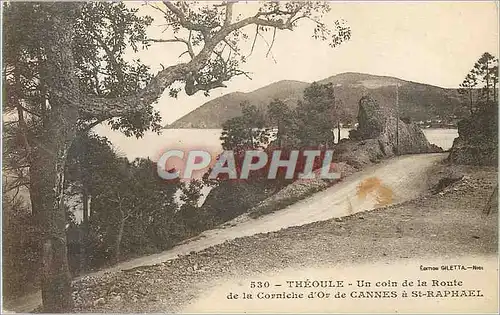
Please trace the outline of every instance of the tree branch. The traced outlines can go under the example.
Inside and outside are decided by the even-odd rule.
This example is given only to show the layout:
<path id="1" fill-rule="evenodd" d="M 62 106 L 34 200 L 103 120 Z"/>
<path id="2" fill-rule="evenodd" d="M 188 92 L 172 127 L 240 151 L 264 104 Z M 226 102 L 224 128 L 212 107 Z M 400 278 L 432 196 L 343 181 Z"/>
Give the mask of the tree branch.
<path id="1" fill-rule="evenodd" d="M 149 6 L 159 11 L 165 15 L 166 16 L 168 15 L 166 11 L 162 9 L 158 6 L 157 5 L 149 4 Z"/>
<path id="2" fill-rule="evenodd" d="M 257 37 L 259 34 L 259 27 L 257 24 L 256 29 L 256 30 L 254 38 L 252 43 L 251 50 L 248 56 L 248 57 L 251 56 L 254 50 L 254 49 L 256 42 Z"/>
<path id="3" fill-rule="evenodd" d="M 176 6 L 170 2 L 168 1 L 163 1 L 163 3 L 179 20 L 179 24 L 185 28 L 189 30 L 193 30 L 201 32 L 205 38 L 206 39 L 207 39 L 211 36 L 209 36 L 210 32 L 210 28 L 207 27 L 202 25 L 196 24 L 188 20 L 184 13 Z"/>
<path id="4" fill-rule="evenodd" d="M 108 116 L 117 117 L 144 110 L 156 102 L 166 89 L 178 80 L 187 82 L 185 91 L 190 95 L 200 90 L 206 90 L 225 86 L 220 80 L 202 84 L 196 84 L 193 75 L 201 70 L 207 65 L 218 44 L 224 42 L 236 51 L 227 41 L 227 36 L 233 32 L 249 25 L 272 27 L 276 30 L 292 30 L 297 14 L 306 4 L 302 4 L 290 11 L 276 10 L 265 12 L 260 12 L 255 15 L 233 23 L 222 25 L 218 31 L 210 33 L 212 29 L 206 26 L 197 24 L 189 20 L 180 8 L 168 1 L 163 1 L 165 5 L 171 13 L 175 15 L 177 21 L 181 26 L 190 31 L 200 31 L 204 37 L 203 47 L 189 62 L 176 64 L 165 68 L 158 72 L 147 86 L 134 95 L 112 98 L 93 97 L 82 95 L 77 91 L 70 90 L 53 92 L 70 101 L 74 106 L 78 106 L 81 112 L 92 117 L 99 117 Z M 285 20 L 277 18 L 271 19 L 272 14 L 286 14 Z M 268 45 L 268 54 L 272 55 L 271 51 L 272 45 Z M 187 44 L 185 40 L 173 39 L 177 41 L 181 41 Z"/>
<path id="5" fill-rule="evenodd" d="M 5 184 L 4 193 L 10 192 L 11 191 L 15 189 L 18 189 L 23 186 L 28 187 L 30 183 L 26 178 L 22 178 L 25 180 L 20 179 L 16 182 L 8 184 L 8 183 Z"/>
<path id="6" fill-rule="evenodd" d="M 106 118 L 101 118 L 91 123 L 89 123 L 89 125 L 83 127 L 79 132 L 84 134 L 88 132 L 95 127 L 101 123 L 107 120 L 107 119 L 111 119 L 113 117 L 104 117 Z"/>
<path id="7" fill-rule="evenodd" d="M 176 42 L 180 43 L 184 43 L 187 47 L 188 50 L 187 51 L 192 59 L 193 57 L 194 59 L 195 55 L 192 45 L 190 41 L 191 36 L 191 32 L 190 31 L 189 39 L 187 40 L 178 37 L 174 37 L 174 39 L 147 39 L 146 41 L 158 43 L 176 43 Z"/>
<path id="8" fill-rule="evenodd" d="M 238 55 L 240 54 L 235 46 L 226 39 L 223 40 L 223 41 L 228 47 Z"/>
<path id="9" fill-rule="evenodd" d="M 253 16 L 227 26 L 222 28 L 208 41 L 206 41 L 203 48 L 190 62 L 173 65 L 162 70 L 153 78 L 149 84 L 136 95 L 114 98 L 98 98 L 80 95 L 78 91 L 70 90 L 58 90 L 53 92 L 73 103 L 74 105 L 79 107 L 82 112 L 94 116 L 121 116 L 128 113 L 141 111 L 158 100 L 163 93 L 165 89 L 176 81 L 184 79 L 191 72 L 196 72 L 202 69 L 207 61 L 209 60 L 214 48 L 232 32 L 242 28 L 251 24 L 255 24 L 263 26 L 274 26 L 278 29 L 291 29 L 290 26 L 285 24 L 281 21 L 274 21 L 264 20 L 257 17 Z M 208 88 L 223 87 L 221 83 L 207 85 L 203 88 Z M 196 88 L 188 88 L 188 91 L 195 92 L 201 90 Z"/>
<path id="10" fill-rule="evenodd" d="M 271 47 L 269 43 L 263 35 L 259 33 L 259 35 L 264 41 L 268 47 L 268 51 L 270 52 L 271 56 L 272 57 L 274 62 L 277 63 L 277 62 L 273 54 L 272 53 L 271 49 L 270 49 Z M 267 57 L 267 54 L 266 55 Z"/>
<path id="11" fill-rule="evenodd" d="M 231 23 L 233 12 L 233 7 L 234 3 L 232 2 L 227 2 L 225 6 L 226 6 L 225 17 L 224 26 L 230 25 Z"/>
<path id="12" fill-rule="evenodd" d="M 113 67 L 117 74 L 117 78 L 120 83 L 120 86 L 123 86 L 124 80 L 124 75 L 123 70 L 118 63 L 114 54 L 102 39 L 94 30 L 92 34 L 98 43 L 103 49 L 108 57 Z M 120 93 L 122 92 L 121 90 Z"/>
<path id="13" fill-rule="evenodd" d="M 37 113 L 36 113 L 32 110 L 28 109 L 20 104 L 19 104 L 16 106 L 29 114 L 37 117 L 41 117 L 41 114 Z"/>
<path id="14" fill-rule="evenodd" d="M 271 51 L 275 41 L 276 32 L 276 28 L 274 28 L 273 36 L 271 44 L 270 43 L 269 48 L 266 54 L 266 57 L 268 57 L 268 56 Z"/>
<path id="15" fill-rule="evenodd" d="M 223 82 L 222 80 L 217 80 L 206 83 L 199 83 L 195 84 L 193 79 L 188 79 L 185 86 L 185 91 L 187 95 L 192 95 L 199 91 L 205 91 L 207 92 L 215 88 L 227 87 Z"/>

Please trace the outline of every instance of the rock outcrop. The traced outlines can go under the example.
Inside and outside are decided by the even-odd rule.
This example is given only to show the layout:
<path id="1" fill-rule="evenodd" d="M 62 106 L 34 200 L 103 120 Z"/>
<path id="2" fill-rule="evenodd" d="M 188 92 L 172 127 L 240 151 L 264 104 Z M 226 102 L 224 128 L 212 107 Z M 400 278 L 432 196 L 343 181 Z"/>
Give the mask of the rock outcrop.
<path id="1" fill-rule="evenodd" d="M 358 128 L 350 132 L 349 138 L 340 142 L 335 151 L 334 157 L 335 161 L 344 161 L 355 167 L 360 168 L 364 165 L 376 162 L 384 158 L 405 154 L 432 153 L 444 151 L 439 147 L 429 143 L 421 129 L 415 124 L 411 122 L 399 119 L 399 124 L 392 110 L 387 107 L 380 106 L 377 101 L 368 96 L 364 96 L 359 102 L 358 123 Z"/>
<path id="2" fill-rule="evenodd" d="M 494 105 L 473 114 L 470 118 L 459 121 L 458 128 L 459 137 L 454 140 L 448 159 L 449 162 L 456 164 L 485 165 L 496 166 L 498 162 L 498 108 Z"/>

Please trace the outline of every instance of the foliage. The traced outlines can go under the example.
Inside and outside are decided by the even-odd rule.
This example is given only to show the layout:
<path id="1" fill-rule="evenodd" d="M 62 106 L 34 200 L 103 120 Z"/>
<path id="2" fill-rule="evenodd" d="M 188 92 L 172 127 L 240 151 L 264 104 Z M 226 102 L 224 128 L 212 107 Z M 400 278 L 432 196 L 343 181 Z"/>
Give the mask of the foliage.
<path id="1" fill-rule="evenodd" d="M 132 9 L 121 3 L 96 2 L 84 4 L 79 16 L 75 20 L 75 31 L 72 50 L 76 68 L 76 73 L 83 93 L 90 94 L 101 97 L 114 97 L 133 94 L 150 82 L 152 77 L 148 67 L 142 64 L 139 60 L 127 61 L 124 57 L 125 49 L 131 46 L 135 52 L 140 48 L 147 48 L 149 44 L 146 40 L 146 28 L 152 21 L 150 17 L 136 17 L 137 9 Z M 4 81 L 7 87 L 7 110 L 16 109 L 20 101 L 29 120 L 28 124 L 31 128 L 42 124 L 44 118 L 43 113 L 49 110 L 46 100 L 49 96 L 48 80 L 50 71 L 43 50 L 45 34 L 43 33 L 47 23 L 41 17 L 50 15 L 49 11 L 44 5 L 37 3 L 23 3 L 9 4 L 5 3 L 4 8 L 4 15 L 8 25 L 4 30 L 4 54 L 5 58 Z M 113 129 L 118 129 L 129 135 L 141 136 L 145 130 L 151 129 L 158 131 L 160 119 L 158 112 L 151 105 L 145 110 L 114 119 L 108 116 L 91 117 L 83 114 L 79 122 L 83 126 L 108 119 Z"/>
<path id="2" fill-rule="evenodd" d="M 246 150 L 254 150 L 264 148 L 270 141 L 271 132 L 268 128 L 264 128 L 265 122 L 264 114 L 255 107 L 257 106 L 246 103 L 241 104 L 242 110 L 242 115 L 231 119 L 224 123 L 221 138 L 223 150 L 232 150 L 238 152 Z"/>
<path id="3" fill-rule="evenodd" d="M 462 97 L 468 108 L 471 115 L 475 113 L 477 110 L 497 103 L 497 99 L 498 95 L 497 91 L 498 83 L 498 59 L 486 51 L 476 62 L 470 72 L 466 76 L 464 80 L 460 85 L 458 92 Z"/>
<path id="4" fill-rule="evenodd" d="M 4 297 L 16 297 L 26 293 L 34 288 L 33 283 L 33 279 L 38 279 L 39 251 L 38 232 L 35 219 L 22 197 L 11 194 L 5 193 L 5 185 L 2 197 L 2 212 L 3 216 L 2 237 L 2 246 L 3 256 L 2 271 L 3 293 Z"/>
<path id="5" fill-rule="evenodd" d="M 294 117 L 293 112 L 283 101 L 279 99 L 275 99 L 269 103 L 268 108 L 268 116 L 270 120 L 277 128 L 277 132 L 276 137 L 278 142 L 278 146 L 283 147 L 287 143 L 287 139 L 290 135 Z"/>
<path id="6" fill-rule="evenodd" d="M 486 104 L 495 98 L 496 102 L 496 86 L 498 82 L 498 59 L 486 51 L 478 60 L 475 64 L 472 72 L 477 78 L 481 85 L 479 99 L 481 103 Z"/>
<path id="7" fill-rule="evenodd" d="M 335 112 L 335 94 L 332 84 L 322 84 L 314 83 L 304 90 L 304 101 L 299 103 L 296 110 L 297 122 L 294 131 L 300 146 L 325 146 L 329 147 L 333 145 L 334 141 L 334 136 L 332 130 L 336 121 Z"/>
<path id="8" fill-rule="evenodd" d="M 250 172 L 248 179 L 244 180 L 230 180 L 227 174 L 223 173 L 218 176 L 215 187 L 210 194 L 203 208 L 207 211 L 213 213 L 214 217 L 221 223 L 249 210 L 272 193 L 276 192 L 299 178 L 299 174 L 305 171 L 306 156 L 303 154 L 304 150 L 319 150 L 319 156 L 314 159 L 312 170 L 320 169 L 325 156 L 325 150 L 333 145 L 334 136 L 332 130 L 338 119 L 337 111 L 341 111 L 339 104 L 335 102 L 335 96 L 332 84 L 320 84 L 314 83 L 304 91 L 304 101 L 300 102 L 295 110 L 289 109 L 284 102 L 278 99 L 274 100 L 269 104 L 267 115 L 272 123 L 278 126 L 277 140 L 269 144 L 272 135 L 270 130 L 264 128 L 264 115 L 253 105 L 243 104 L 242 115 L 228 120 L 223 124 L 222 145 L 225 150 L 232 150 L 237 174 L 239 179 L 247 150 L 261 150 L 267 154 L 268 160 L 262 168 Z M 273 155 L 279 150 L 279 159 L 286 160 L 292 159 L 292 151 L 299 151 L 294 172 L 291 177 L 287 176 L 287 169 L 283 167 L 278 167 L 275 179 L 268 179 Z M 265 142 L 257 141 L 261 138 L 265 138 Z"/>
<path id="9" fill-rule="evenodd" d="M 182 183 L 181 188 L 181 195 L 180 199 L 182 203 L 178 212 L 176 215 L 176 222 L 184 227 L 184 233 L 189 236 L 196 234 L 204 230 L 211 225 L 211 218 L 207 217 L 207 213 L 199 206 L 200 199 L 202 198 L 202 190 L 204 185 L 203 181 L 194 179 L 187 183 Z"/>
<path id="10" fill-rule="evenodd" d="M 471 73 L 470 73 L 468 73 L 464 80 L 460 85 L 458 92 L 464 99 L 468 104 L 469 111 L 472 115 L 473 114 L 475 107 L 475 103 L 474 94 L 477 84 L 478 86 L 477 78 L 472 71 Z"/>
<path id="11" fill-rule="evenodd" d="M 123 3 L 116 3 L 96 2 L 87 4 L 82 8 L 81 17 L 75 22 L 75 31 L 76 35 L 74 40 L 75 62 L 77 66 L 79 79 L 85 92 L 101 97 L 115 97 L 132 95 L 147 85 L 153 77 L 148 67 L 141 63 L 140 58 L 128 62 L 124 56 L 126 50 L 129 46 L 135 53 L 140 49 L 147 49 L 150 45 L 146 36 L 146 28 L 152 23 L 152 18 L 148 16 L 142 17 L 137 16 L 138 9 L 129 8 Z M 89 119 L 109 119 L 109 123 L 113 129 L 122 131 L 126 135 L 142 136 L 144 132 L 150 128 L 155 131 L 159 131 L 161 118 L 158 113 L 150 106 L 140 112 L 135 112 L 119 117 L 93 117 Z"/>
<path id="12" fill-rule="evenodd" d="M 202 208 L 211 218 L 214 226 L 231 220 L 244 213 L 263 200 L 269 195 L 269 192 L 264 185 L 258 182 L 244 181 L 233 182 L 235 181 L 221 180 L 218 186 L 214 187 L 208 196 Z"/>
<path id="13" fill-rule="evenodd" d="M 179 240 L 173 228 L 175 224 L 174 217 L 178 207 L 174 196 L 179 187 L 177 182 L 163 182 L 156 172 L 156 165 L 149 159 L 137 159 L 131 163 L 127 160 L 116 155 L 105 138 L 92 135 L 77 142 L 79 147 L 69 159 L 78 163 L 68 165 L 69 178 L 74 178 L 85 182 L 92 197 L 90 206 L 91 214 L 89 221 L 89 236 L 87 240 L 82 240 L 85 244 L 90 266 L 97 267 L 113 261 L 147 252 L 157 251 L 171 246 Z M 84 177 L 75 177 L 74 174 L 78 174 Z"/>
<path id="14" fill-rule="evenodd" d="M 276 99 L 269 103 L 267 114 L 269 119 L 278 129 L 276 136 L 278 143 L 278 147 L 284 148 L 327 147 L 332 146 L 334 142 L 334 136 L 332 130 L 345 113 L 342 106 L 342 102 L 336 100 L 332 83 L 324 84 L 314 83 L 304 90 L 304 96 L 294 110 L 290 109 L 282 100 Z M 223 130 L 221 140 L 224 149 L 237 151 L 253 149 L 262 149 L 268 146 L 274 135 L 270 129 L 264 128 L 265 124 L 264 114 L 253 104 L 243 103 L 242 108 L 242 115 L 228 120 L 223 125 Z M 273 147 L 277 147 L 274 142 Z"/>

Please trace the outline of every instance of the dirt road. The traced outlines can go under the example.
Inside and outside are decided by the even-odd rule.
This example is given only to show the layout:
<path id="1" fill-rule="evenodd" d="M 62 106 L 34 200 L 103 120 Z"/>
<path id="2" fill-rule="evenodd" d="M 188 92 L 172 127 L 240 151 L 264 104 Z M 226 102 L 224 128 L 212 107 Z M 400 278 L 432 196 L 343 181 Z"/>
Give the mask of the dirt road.
<path id="1" fill-rule="evenodd" d="M 106 272 L 111 272 L 143 266 L 153 265 L 213 246 L 233 239 L 256 234 L 276 231 L 286 228 L 348 215 L 375 208 L 382 199 L 377 193 L 383 191 L 385 203 L 398 203 L 415 198 L 428 188 L 427 179 L 428 170 L 445 158 L 447 154 L 424 154 L 404 156 L 388 160 L 347 177 L 344 181 L 282 210 L 256 219 L 251 219 L 245 216 L 240 217 L 232 221 L 229 227 L 207 231 L 195 238 L 170 250 L 158 254 L 146 256 L 121 263 L 109 269 L 103 270 L 90 275 L 91 276 L 101 275 Z M 22 298 L 9 304 L 9 309 L 19 312 L 31 311 L 40 301 L 40 294 L 36 293 Z M 358 188 L 362 183 L 366 183 L 366 191 L 360 193 Z"/>

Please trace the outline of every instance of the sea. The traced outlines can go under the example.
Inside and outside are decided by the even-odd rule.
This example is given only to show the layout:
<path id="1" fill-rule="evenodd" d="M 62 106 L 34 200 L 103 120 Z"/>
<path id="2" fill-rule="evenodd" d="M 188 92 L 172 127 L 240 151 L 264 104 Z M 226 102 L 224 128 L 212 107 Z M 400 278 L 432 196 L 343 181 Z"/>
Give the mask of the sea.
<path id="1" fill-rule="evenodd" d="M 222 129 L 163 129 L 160 134 L 149 132 L 145 134 L 142 138 L 127 137 L 119 133 L 111 133 L 106 135 L 113 145 L 116 151 L 122 156 L 126 157 L 130 160 L 137 158 L 149 158 L 156 162 L 161 155 L 165 150 L 178 149 L 195 149 L 218 153 L 222 151 L 221 140 L 220 140 Z M 446 150 L 450 149 L 454 139 L 459 136 L 457 129 L 426 128 L 423 131 L 429 142 L 437 145 Z M 341 128 L 340 133 L 341 138 L 348 138 L 350 128 Z M 335 138 L 339 130 L 335 129 L 334 132 Z"/>

